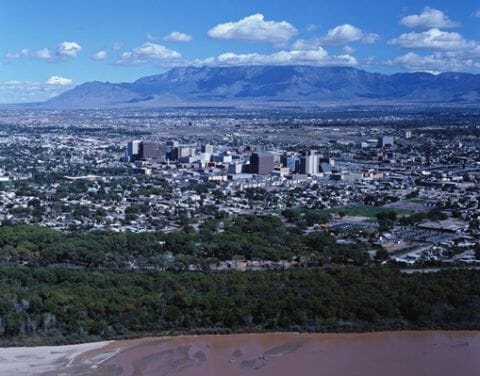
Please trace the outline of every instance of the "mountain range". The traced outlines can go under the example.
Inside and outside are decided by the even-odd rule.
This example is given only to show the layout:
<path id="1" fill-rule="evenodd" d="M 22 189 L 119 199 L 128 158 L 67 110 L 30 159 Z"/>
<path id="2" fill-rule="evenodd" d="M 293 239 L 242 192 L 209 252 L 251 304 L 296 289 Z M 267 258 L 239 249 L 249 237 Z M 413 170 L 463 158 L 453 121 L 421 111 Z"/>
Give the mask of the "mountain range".
<path id="1" fill-rule="evenodd" d="M 158 107 L 194 105 L 205 105 L 209 106 L 242 104 L 262 106 L 279 105 L 346 105 L 350 104 L 367 105 L 383 104 L 388 105 L 443 105 L 456 106 L 480 104 L 480 75 L 465 73 L 444 73 L 440 74 L 420 73 L 399 73 L 390 75 L 370 72 L 349 67 L 281 66 L 236 66 L 234 67 L 184 67 L 174 68 L 161 74 L 141 78 L 131 83 L 88 82 L 77 86 L 39 105 L 43 107 L 58 108 L 75 108 Z"/>

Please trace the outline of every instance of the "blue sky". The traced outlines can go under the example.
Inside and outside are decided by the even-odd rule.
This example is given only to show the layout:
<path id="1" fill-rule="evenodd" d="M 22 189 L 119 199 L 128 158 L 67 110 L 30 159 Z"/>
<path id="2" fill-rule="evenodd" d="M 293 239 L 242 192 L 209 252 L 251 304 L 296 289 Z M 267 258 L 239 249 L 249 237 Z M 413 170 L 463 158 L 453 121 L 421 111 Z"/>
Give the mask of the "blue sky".
<path id="1" fill-rule="evenodd" d="M 46 99 L 85 81 L 132 81 L 140 77 L 159 73 L 175 66 L 195 65 L 290 64 L 326 65 L 345 65 L 367 70 L 389 73 L 404 71 L 426 71 L 430 72 L 457 71 L 480 73 L 480 1 L 469 0 L 420 2 L 416 1 L 274 0 L 174 0 L 84 0 L 80 1 L 52 0 L 0 0 L 0 103 L 27 102 Z"/>

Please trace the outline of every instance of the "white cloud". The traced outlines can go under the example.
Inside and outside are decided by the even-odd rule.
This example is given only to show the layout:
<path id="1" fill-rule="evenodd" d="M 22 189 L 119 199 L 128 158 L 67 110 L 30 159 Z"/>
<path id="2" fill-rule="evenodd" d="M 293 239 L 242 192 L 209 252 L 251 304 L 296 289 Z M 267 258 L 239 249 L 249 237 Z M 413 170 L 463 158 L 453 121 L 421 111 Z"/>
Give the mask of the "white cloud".
<path id="1" fill-rule="evenodd" d="M 182 55 L 176 51 L 167 48 L 161 45 L 147 42 L 138 47 L 134 48 L 133 51 L 136 55 L 143 56 L 154 59 L 163 59 L 178 58 Z"/>
<path id="2" fill-rule="evenodd" d="M 31 56 L 35 58 L 41 59 L 44 60 L 50 60 L 54 59 L 55 53 L 49 49 L 47 48 L 42 48 L 42 49 L 32 52 Z"/>
<path id="3" fill-rule="evenodd" d="M 343 46 L 342 51 L 343 53 L 351 55 L 352 54 L 356 51 L 355 48 L 352 47 L 348 45 L 344 47 Z"/>
<path id="4" fill-rule="evenodd" d="M 192 36 L 188 34 L 180 32 L 175 31 L 173 32 L 163 38 L 164 41 L 173 42 L 189 42 L 192 40 Z"/>
<path id="5" fill-rule="evenodd" d="M 368 33 L 366 34 L 365 34 L 361 41 L 362 43 L 367 44 L 372 44 L 376 42 L 379 38 L 380 37 L 378 34 L 374 33 Z"/>
<path id="6" fill-rule="evenodd" d="M 478 42 L 465 40 L 462 35 L 456 32 L 448 32 L 442 31 L 436 28 L 433 28 L 426 31 L 417 33 L 418 32 L 411 32 L 402 34 L 398 37 L 391 40 L 388 43 L 392 45 L 396 45 L 403 48 L 414 49 L 438 50 L 445 51 L 454 51 L 472 49 L 478 49 L 479 45 Z"/>
<path id="7" fill-rule="evenodd" d="M 5 56 L 8 59 L 16 59 L 28 56 L 29 54 L 29 50 L 27 49 L 23 49 L 17 52 L 7 52 Z"/>
<path id="8" fill-rule="evenodd" d="M 437 73 L 449 71 L 464 71 L 468 69 L 476 69 L 480 68 L 480 63 L 470 58 L 461 58 L 453 56 L 449 56 L 444 53 L 438 52 L 425 56 L 416 54 L 412 52 L 410 52 L 403 55 L 387 61 L 385 63 L 386 65 L 401 68 L 410 71 L 420 71 L 433 73 Z"/>
<path id="9" fill-rule="evenodd" d="M 308 32 L 312 32 L 317 30 L 318 29 L 318 25 L 314 24 L 309 24 L 306 29 Z"/>
<path id="10" fill-rule="evenodd" d="M 474 17 L 480 18 L 480 10 L 478 10 L 474 13 Z"/>
<path id="11" fill-rule="evenodd" d="M 337 65 L 352 66 L 357 65 L 357 61 L 353 56 L 346 54 L 330 56 L 324 48 L 320 47 L 315 50 L 300 50 L 280 51 L 270 54 L 248 53 L 250 54 L 238 54 L 230 52 L 221 54 L 216 57 L 212 57 L 205 59 L 197 59 L 189 64 L 192 65 L 232 66 L 247 65 L 314 65 L 318 66 L 333 65 Z"/>
<path id="12" fill-rule="evenodd" d="M 100 50 L 92 55 L 91 57 L 93 60 L 100 61 L 106 59 L 108 56 L 108 52 L 105 50 Z"/>
<path id="13" fill-rule="evenodd" d="M 441 11 L 440 10 L 428 7 L 425 7 L 421 14 L 415 14 L 406 16 L 401 19 L 400 23 L 405 26 L 412 28 L 451 28 L 458 27 L 460 24 L 457 22 L 450 20 L 448 16 Z"/>
<path id="14" fill-rule="evenodd" d="M 320 48 L 323 43 L 322 39 L 320 38 L 311 38 L 306 40 L 304 39 L 299 39 L 294 42 L 292 46 L 293 51 L 294 50 L 300 50 L 304 51 L 309 50 L 314 50 Z"/>
<path id="15" fill-rule="evenodd" d="M 349 24 L 342 24 L 330 29 L 324 37 L 311 38 L 306 40 L 302 39 L 297 40 L 292 44 L 292 49 L 297 50 L 314 50 L 321 46 L 330 45 L 340 45 L 355 42 L 360 42 L 366 44 L 373 44 L 379 37 L 379 35 L 374 33 L 366 33 L 359 28 Z"/>
<path id="16" fill-rule="evenodd" d="M 114 42 L 112 46 L 112 51 L 117 51 L 123 48 L 123 42 L 122 42 L 116 41 L 118 42 Z"/>
<path id="17" fill-rule="evenodd" d="M 64 86 L 71 85 L 73 81 L 72 79 L 63 77 L 62 76 L 54 75 L 55 76 L 51 76 L 46 82 L 47 84 L 52 85 Z"/>
<path id="18" fill-rule="evenodd" d="M 236 22 L 229 22 L 217 25 L 208 31 L 208 36 L 215 39 L 252 41 L 255 42 L 265 42 L 272 43 L 275 45 L 283 45 L 299 32 L 297 30 L 293 25 L 286 21 L 266 21 L 263 14 L 258 13 L 244 18 Z"/>
<path id="19" fill-rule="evenodd" d="M 158 39 L 157 36 L 154 35 L 150 33 L 147 33 L 145 37 L 147 40 L 152 42 Z"/>
<path id="20" fill-rule="evenodd" d="M 25 57 L 29 56 L 37 59 L 46 60 L 52 62 L 68 58 L 76 57 L 82 48 L 78 43 L 74 42 L 64 41 L 58 45 L 56 51 L 48 48 L 42 48 L 31 52 L 27 49 L 23 49 L 18 52 L 9 52 L 4 56 L 8 59 L 16 59 Z"/>
<path id="21" fill-rule="evenodd" d="M 123 52 L 119 59 L 116 62 L 116 64 L 123 65 L 134 65 L 145 64 L 152 60 L 161 60 L 176 59 L 181 57 L 181 54 L 178 52 L 167 48 L 161 45 L 149 42 L 147 42 L 137 47 L 131 51 Z"/>
<path id="22" fill-rule="evenodd" d="M 379 37 L 379 35 L 374 33 L 366 33 L 359 28 L 354 26 L 350 24 L 342 24 L 330 29 L 325 37 L 321 38 L 323 44 L 339 45 L 352 42 L 359 41 L 366 44 L 371 44 L 375 42 Z"/>
<path id="23" fill-rule="evenodd" d="M 329 30 L 324 38 L 322 38 L 325 44 L 342 44 L 360 40 L 363 36 L 362 30 L 352 25 L 348 24 L 342 24 L 344 25 L 339 25 Z"/>
<path id="24" fill-rule="evenodd" d="M 36 102 L 46 100 L 59 94 L 66 90 L 70 89 L 70 85 L 49 84 L 48 81 L 43 83 L 39 82 L 11 80 L 1 83 L 0 84 L 0 103 Z"/>
<path id="25" fill-rule="evenodd" d="M 77 42 L 65 41 L 61 43 L 60 43 L 57 48 L 57 54 L 61 56 L 71 57 L 75 57 L 80 52 L 82 48 Z"/>

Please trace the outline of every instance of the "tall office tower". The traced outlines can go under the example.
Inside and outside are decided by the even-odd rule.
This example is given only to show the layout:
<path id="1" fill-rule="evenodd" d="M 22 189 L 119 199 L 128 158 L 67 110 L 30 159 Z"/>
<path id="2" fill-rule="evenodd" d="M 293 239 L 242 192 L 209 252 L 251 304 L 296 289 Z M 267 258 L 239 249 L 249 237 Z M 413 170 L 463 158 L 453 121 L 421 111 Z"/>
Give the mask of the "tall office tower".
<path id="1" fill-rule="evenodd" d="M 259 174 L 263 175 L 270 174 L 274 167 L 274 156 L 267 152 L 254 152 L 250 157 L 250 169 L 251 173 Z"/>
<path id="2" fill-rule="evenodd" d="M 179 148 L 179 142 L 174 140 L 168 140 L 166 143 L 166 151 L 165 149 L 166 159 L 167 159 L 171 161 L 175 161 L 179 159 L 178 146 Z"/>
<path id="3" fill-rule="evenodd" d="M 179 146 L 179 142 L 174 140 L 170 140 L 166 142 L 166 146 L 169 147 L 174 148 Z"/>
<path id="4" fill-rule="evenodd" d="M 230 163 L 228 166 L 228 173 L 231 174 L 238 174 L 242 173 L 243 164 L 242 163 L 234 162 L 235 163 Z"/>
<path id="5" fill-rule="evenodd" d="M 181 158 L 188 157 L 192 155 L 192 150 L 190 147 L 186 146 L 179 146 L 178 149 L 178 156 L 179 160 Z"/>
<path id="6" fill-rule="evenodd" d="M 319 157 L 314 150 L 312 150 L 306 155 L 301 157 L 300 162 L 300 173 L 309 175 L 314 176 L 319 174 Z"/>
<path id="7" fill-rule="evenodd" d="M 335 163 L 334 159 L 325 157 L 320 157 L 319 160 L 319 164 L 324 163 L 328 164 L 333 167 L 334 165 L 335 167 Z"/>
<path id="8" fill-rule="evenodd" d="M 298 172 L 299 166 L 299 158 L 295 156 L 291 156 L 287 154 L 285 154 L 280 157 L 280 163 L 281 163 L 283 167 L 288 167 L 291 172 Z"/>
<path id="9" fill-rule="evenodd" d="M 171 161 L 177 161 L 179 158 L 179 148 L 177 147 L 171 147 L 167 146 L 167 154 L 166 158 Z"/>
<path id="10" fill-rule="evenodd" d="M 137 140 L 132 141 L 128 142 L 127 149 L 127 156 L 129 161 L 133 161 L 139 158 L 140 151 L 141 141 Z"/>
<path id="11" fill-rule="evenodd" d="M 378 138 L 378 147 L 382 147 L 381 148 L 389 146 L 390 147 L 392 147 L 394 144 L 394 137 L 392 136 L 383 136 Z"/>
<path id="12" fill-rule="evenodd" d="M 202 145 L 201 150 L 202 153 L 206 153 L 213 154 L 214 152 L 214 146 L 210 144 L 204 144 L 206 145 Z"/>
<path id="13" fill-rule="evenodd" d="M 143 141 L 140 145 L 140 158 L 144 160 L 165 161 L 165 154 L 166 150 L 162 143 L 147 141 Z"/>

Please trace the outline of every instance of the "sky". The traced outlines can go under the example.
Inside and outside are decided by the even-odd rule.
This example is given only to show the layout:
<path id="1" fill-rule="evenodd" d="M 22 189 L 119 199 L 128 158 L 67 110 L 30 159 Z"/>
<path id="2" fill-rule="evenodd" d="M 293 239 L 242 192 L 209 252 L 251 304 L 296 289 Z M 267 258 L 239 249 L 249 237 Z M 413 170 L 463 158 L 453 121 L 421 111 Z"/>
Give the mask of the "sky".
<path id="1" fill-rule="evenodd" d="M 480 0 L 444 0 L 423 2 L 418 0 L 348 0 L 95 0 L 29 0 L 0 0 L 0 103 L 31 102 L 45 100 L 86 81 L 130 82 L 144 76 L 158 74 L 177 66 L 285 65 L 298 64 L 323 66 L 340 65 L 389 74 L 398 72 L 423 71 L 436 74 L 448 71 L 480 73 Z"/>

